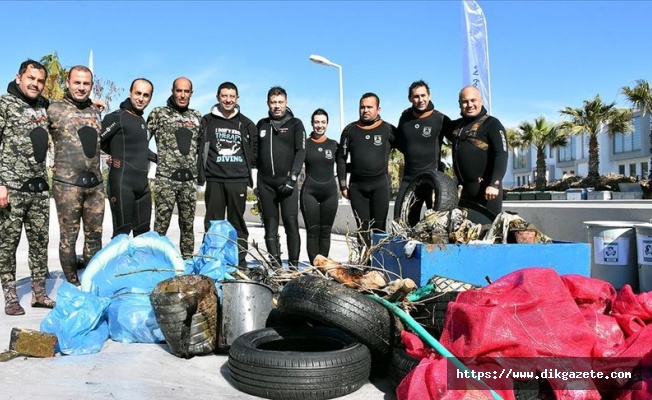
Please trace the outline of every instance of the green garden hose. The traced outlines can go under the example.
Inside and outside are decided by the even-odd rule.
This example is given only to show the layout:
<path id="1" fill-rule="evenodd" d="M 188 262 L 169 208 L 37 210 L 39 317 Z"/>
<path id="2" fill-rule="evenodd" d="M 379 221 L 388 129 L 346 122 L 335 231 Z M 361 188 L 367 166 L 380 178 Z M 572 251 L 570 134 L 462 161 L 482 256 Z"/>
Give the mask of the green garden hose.
<path id="1" fill-rule="evenodd" d="M 458 368 L 462 371 L 466 371 L 471 372 L 471 370 L 467 367 L 447 349 L 433 337 L 416 321 L 407 313 L 400 308 L 395 304 L 388 301 L 374 294 L 370 295 L 370 297 L 387 308 L 400 319 L 416 334 L 438 353 L 447 358 Z M 493 389 L 489 388 L 490 391 L 495 400 L 503 400 L 501 396 L 496 393 Z M 485 385 L 487 385 L 479 379 L 475 379 Z"/>

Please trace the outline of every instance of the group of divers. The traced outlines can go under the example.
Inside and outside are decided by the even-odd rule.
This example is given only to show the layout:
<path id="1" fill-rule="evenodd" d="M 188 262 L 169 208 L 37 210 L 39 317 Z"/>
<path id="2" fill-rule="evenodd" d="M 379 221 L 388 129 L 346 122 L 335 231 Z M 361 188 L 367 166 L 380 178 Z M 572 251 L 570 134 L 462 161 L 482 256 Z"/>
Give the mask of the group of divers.
<path id="1" fill-rule="evenodd" d="M 394 209 L 394 218 L 398 218 L 407 187 L 423 172 L 441 170 L 441 149 L 445 138 L 452 143 L 453 170 L 463 197 L 498 213 L 502 205 L 502 179 L 507 165 L 507 147 L 503 125 L 487 113 L 478 90 L 472 86 L 463 87 L 459 95 L 461 118 L 454 121 L 434 108 L 426 81 L 412 82 L 407 93 L 411 106 L 401 114 L 397 127 L 381 119 L 380 97 L 373 93 L 362 94 L 359 104 L 359 119 L 345 127 L 338 142 L 326 136 L 330 116 L 323 108 L 312 112 L 310 135 L 287 105 L 288 94 L 281 86 L 272 87 L 267 93 L 268 116 L 254 123 L 240 111 L 237 85 L 225 81 L 217 87 L 217 102 L 205 116 L 189 107 L 193 89 L 191 80 L 181 77 L 175 79 L 166 105 L 154 108 L 145 120 L 144 111 L 151 101 L 154 85 L 149 79 L 135 78 L 120 108 L 101 117 L 106 104 L 99 100 L 91 100 L 93 77 L 89 68 L 79 65 L 69 69 L 64 99 L 51 102 L 42 97 L 47 71 L 38 61 L 23 61 L 16 76 L 0 99 L 0 273 L 7 315 L 25 314 L 16 293 L 16 252 L 23 224 L 29 241 L 29 264 L 32 280 L 32 306 L 52 308 L 56 303 L 46 295 L 49 212 L 49 190 L 55 201 L 60 228 L 59 259 L 67 281 L 79 286 L 78 267 L 86 265 L 101 246 L 105 198 L 109 200 L 113 223 L 113 237 L 122 234 L 139 235 L 151 229 L 152 197 L 148 175 L 150 161 L 157 164 L 153 185 L 155 232 L 166 235 L 175 206 L 178 210 L 181 256 L 191 258 L 195 248 L 194 221 L 198 186 L 205 186 L 205 231 L 213 220 L 228 220 L 238 234 L 238 266 L 245 267 L 249 234 L 245 218 L 248 187 L 255 188 L 263 219 L 265 244 L 272 265 L 281 266 L 279 224 L 282 220 L 287 240 L 287 265 L 299 265 L 300 243 L 298 213 L 300 208 L 305 222 L 307 255 L 311 264 L 317 255 L 328 256 L 339 197 L 349 198 L 363 245 L 370 246 L 370 232 L 384 232 L 390 201 L 389 152 L 396 147 L 404 156 L 405 166 Z M 46 156 L 50 138 L 54 155 L 51 189 L 47 181 Z M 84 234 L 83 261 L 78 261 L 75 246 L 82 221 Z M 109 170 L 105 193 L 100 165 L 101 153 L 106 153 Z M 155 138 L 157 153 L 149 150 L 150 139 Z M 297 183 L 302 172 L 304 177 L 300 190 Z"/>

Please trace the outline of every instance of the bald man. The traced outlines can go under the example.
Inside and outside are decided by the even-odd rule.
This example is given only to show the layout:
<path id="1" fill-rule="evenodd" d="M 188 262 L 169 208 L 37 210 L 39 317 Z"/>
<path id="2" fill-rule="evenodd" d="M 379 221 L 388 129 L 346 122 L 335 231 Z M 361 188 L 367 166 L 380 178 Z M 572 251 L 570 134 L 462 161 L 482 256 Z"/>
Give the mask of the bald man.
<path id="1" fill-rule="evenodd" d="M 507 168 L 508 150 L 505 129 L 498 119 L 488 114 L 484 106 L 481 95 L 477 88 L 472 86 L 466 86 L 459 93 L 459 104 L 462 118 L 452 122 L 453 132 L 447 132 L 446 137 L 453 143 L 453 168 L 459 184 L 463 186 L 461 198 L 472 201 L 484 206 L 496 215 L 502 211 L 502 181 Z"/>
<path id="2" fill-rule="evenodd" d="M 197 194 L 196 186 L 198 175 L 197 167 L 201 114 L 197 111 L 189 108 L 189 103 L 193 92 L 192 83 L 188 78 L 180 77 L 173 81 L 172 95 L 168 98 L 166 106 L 154 108 L 148 117 L 147 124 L 149 136 L 154 137 L 157 145 L 157 167 L 154 185 L 155 213 L 154 230 L 161 235 L 166 235 L 176 203 L 177 204 L 180 233 L 180 251 L 184 259 L 191 258 L 194 252 L 194 234 L 193 225 L 195 214 Z"/>

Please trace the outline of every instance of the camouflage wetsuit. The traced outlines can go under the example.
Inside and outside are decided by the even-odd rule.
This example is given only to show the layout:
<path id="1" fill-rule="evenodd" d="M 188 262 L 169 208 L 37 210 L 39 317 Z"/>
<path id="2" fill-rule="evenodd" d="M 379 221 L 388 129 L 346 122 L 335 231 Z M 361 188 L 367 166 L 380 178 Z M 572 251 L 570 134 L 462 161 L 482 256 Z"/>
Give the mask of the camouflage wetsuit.
<path id="1" fill-rule="evenodd" d="M 99 133 L 101 126 L 99 109 L 88 100 L 82 103 L 75 102 L 68 93 L 62 101 L 54 102 L 48 109 L 50 124 L 50 133 L 54 146 L 54 172 L 52 188 L 57 208 L 60 230 L 59 256 L 62 268 L 68 280 L 73 284 L 77 279 L 77 264 L 75 246 L 80 228 L 80 220 L 83 220 L 84 239 L 83 259 L 86 264 L 101 247 L 102 227 L 105 204 L 105 197 L 100 168 Z"/>
<path id="2" fill-rule="evenodd" d="M 154 230 L 163 236 L 167 233 L 175 204 L 177 203 L 180 232 L 180 250 L 184 259 L 192 257 L 194 250 L 194 231 L 193 227 L 196 207 L 197 158 L 199 142 L 199 129 L 201 114 L 197 111 L 186 108 L 179 108 L 170 96 L 166 107 L 156 107 L 149 115 L 147 122 L 149 134 L 155 137 L 158 153 L 155 185 L 154 183 L 155 215 Z"/>
<path id="3" fill-rule="evenodd" d="M 40 278 L 44 280 L 48 275 L 47 252 L 49 237 L 49 197 L 45 163 L 48 146 L 46 103 L 44 99 L 31 100 L 22 95 L 17 85 L 13 81 L 8 88 L 9 94 L 0 96 L 0 186 L 7 187 L 9 195 L 9 207 L 0 210 L 0 279 L 5 290 L 16 282 L 16 252 L 24 224 L 29 247 L 28 262 L 32 278 Z"/>

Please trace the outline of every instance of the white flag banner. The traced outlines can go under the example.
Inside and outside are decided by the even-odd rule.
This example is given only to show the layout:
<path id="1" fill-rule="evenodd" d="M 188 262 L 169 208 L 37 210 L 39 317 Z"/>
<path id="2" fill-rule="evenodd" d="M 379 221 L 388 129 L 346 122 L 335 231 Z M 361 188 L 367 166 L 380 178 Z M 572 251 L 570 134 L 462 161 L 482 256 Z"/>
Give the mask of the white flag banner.
<path id="1" fill-rule="evenodd" d="M 89 63 L 88 67 L 93 75 L 94 73 L 94 67 L 93 52 L 91 48 L 89 56 Z M 90 99 L 94 99 L 94 95 L 92 90 L 91 89 Z"/>
<path id="2" fill-rule="evenodd" d="M 490 75 L 488 45 L 487 31 L 485 17 L 482 10 L 475 0 L 463 0 L 465 38 L 464 42 L 463 61 L 463 86 L 471 85 L 477 87 L 482 96 L 484 105 L 491 115 L 491 98 Z"/>

